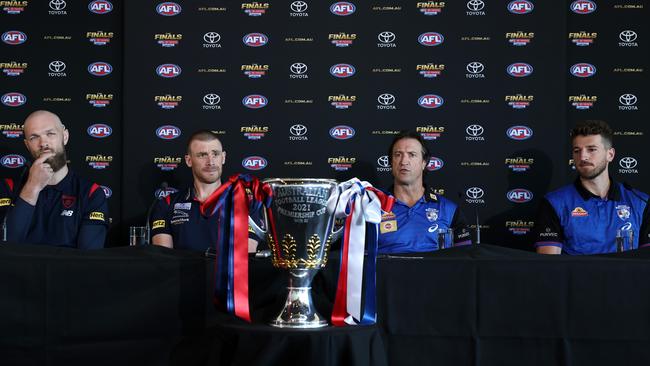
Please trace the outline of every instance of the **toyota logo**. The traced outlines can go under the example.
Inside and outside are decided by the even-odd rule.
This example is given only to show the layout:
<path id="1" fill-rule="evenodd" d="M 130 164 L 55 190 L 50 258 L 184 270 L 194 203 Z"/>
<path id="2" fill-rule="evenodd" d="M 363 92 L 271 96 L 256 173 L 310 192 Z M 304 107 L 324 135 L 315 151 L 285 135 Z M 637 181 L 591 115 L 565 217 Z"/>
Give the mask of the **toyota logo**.
<path id="1" fill-rule="evenodd" d="M 637 98 L 635 95 L 631 94 L 624 94 L 619 97 L 619 101 L 622 105 L 627 106 L 631 106 L 637 103 Z"/>
<path id="2" fill-rule="evenodd" d="M 481 125 L 475 124 L 471 125 L 469 125 L 466 129 L 466 133 L 470 136 L 474 136 L 474 137 L 482 135 L 484 131 L 484 129 Z"/>
<path id="3" fill-rule="evenodd" d="M 391 43 L 396 40 L 396 35 L 392 32 L 388 31 L 384 31 L 378 34 L 378 40 L 383 43 Z"/>
<path id="4" fill-rule="evenodd" d="M 217 43 L 220 41 L 221 37 L 219 33 L 213 32 L 208 32 L 204 34 L 203 38 L 206 43 L 211 44 Z"/>
<path id="5" fill-rule="evenodd" d="M 484 70 L 484 66 L 482 63 L 478 62 L 471 62 L 467 64 L 466 69 L 469 73 L 476 74 L 480 73 Z"/>
<path id="6" fill-rule="evenodd" d="M 632 169 L 636 167 L 637 165 L 637 161 L 635 158 L 631 157 L 624 157 L 620 159 L 619 164 L 621 168 L 626 169 Z"/>
<path id="7" fill-rule="evenodd" d="M 392 105 L 395 101 L 395 97 L 391 94 L 385 93 L 378 96 L 377 100 L 380 104 L 385 106 L 390 105 Z"/>
<path id="8" fill-rule="evenodd" d="M 484 190 L 478 187 L 471 187 L 466 190 L 466 196 L 471 199 L 479 199 L 483 197 L 484 195 Z"/>
<path id="9" fill-rule="evenodd" d="M 48 65 L 50 71 L 58 73 L 58 72 L 62 72 L 66 69 L 66 65 L 64 62 L 60 61 L 53 61 L 49 63 L 49 67 Z"/>
<path id="10" fill-rule="evenodd" d="M 471 0 L 467 2 L 467 8 L 471 11 L 479 11 L 483 9 L 485 5 L 484 1 L 480 0 Z"/>
<path id="11" fill-rule="evenodd" d="M 307 132 L 307 127 L 301 124 L 295 124 L 290 127 L 290 133 L 294 136 L 302 136 L 306 134 Z"/>
<path id="12" fill-rule="evenodd" d="M 67 5 L 67 3 L 63 0 L 51 0 L 49 3 L 49 7 L 53 10 L 64 10 Z"/>
<path id="13" fill-rule="evenodd" d="M 637 38 L 637 34 L 635 31 L 629 30 L 625 30 L 619 33 L 619 39 L 624 42 L 632 42 L 636 40 Z"/>
<path id="14" fill-rule="evenodd" d="M 295 1 L 291 3 L 290 7 L 292 11 L 299 13 L 301 13 L 307 10 L 308 6 L 308 5 L 306 2 L 302 1 Z"/>
<path id="15" fill-rule="evenodd" d="M 203 102 L 207 105 L 215 105 L 219 103 L 220 101 L 220 96 L 216 94 L 211 93 L 209 94 L 204 95 L 203 100 Z"/>
<path id="16" fill-rule="evenodd" d="M 304 74 L 307 70 L 308 68 L 306 67 L 308 66 L 303 63 L 297 62 L 299 63 L 293 63 L 290 67 L 290 71 L 294 74 L 301 75 L 299 74 Z"/>
<path id="17" fill-rule="evenodd" d="M 390 167 L 390 163 L 389 158 L 387 155 L 383 155 L 378 158 L 377 161 L 378 166 L 385 168 L 386 168 Z"/>

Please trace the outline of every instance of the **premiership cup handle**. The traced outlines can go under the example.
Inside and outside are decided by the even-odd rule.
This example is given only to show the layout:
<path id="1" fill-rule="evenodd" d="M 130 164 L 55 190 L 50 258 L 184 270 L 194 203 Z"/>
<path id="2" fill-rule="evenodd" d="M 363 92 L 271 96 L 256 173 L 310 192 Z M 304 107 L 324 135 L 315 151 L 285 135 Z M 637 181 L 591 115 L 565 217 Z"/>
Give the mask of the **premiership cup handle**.
<path id="1" fill-rule="evenodd" d="M 266 239 L 266 235 L 268 231 L 268 219 L 266 215 L 266 212 L 264 210 L 263 215 L 264 221 L 266 229 L 267 230 L 264 230 L 257 225 L 253 219 L 249 216 L 248 217 L 248 222 L 249 226 L 260 239 L 260 241 L 265 241 Z"/>
<path id="2" fill-rule="evenodd" d="M 340 239 L 344 231 L 345 225 L 342 225 L 338 230 L 334 230 L 334 225 L 335 219 L 333 219 L 332 230 L 330 236 L 331 234 L 331 242 L 333 243 Z"/>

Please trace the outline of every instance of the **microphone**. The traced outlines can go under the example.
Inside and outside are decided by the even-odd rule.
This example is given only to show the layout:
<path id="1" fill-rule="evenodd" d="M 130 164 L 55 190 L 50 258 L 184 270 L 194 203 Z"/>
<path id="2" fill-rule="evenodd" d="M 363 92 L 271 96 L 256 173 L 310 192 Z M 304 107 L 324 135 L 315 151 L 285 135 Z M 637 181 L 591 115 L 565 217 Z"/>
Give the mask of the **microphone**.
<path id="1" fill-rule="evenodd" d="M 474 244 L 480 244 L 480 225 L 479 216 L 478 207 L 475 208 L 476 224 L 476 243 Z"/>
<path id="2" fill-rule="evenodd" d="M 476 243 L 473 244 L 480 244 L 480 223 L 479 218 L 478 207 L 475 208 L 476 228 Z M 458 191 L 457 193 L 459 200 L 463 201 L 462 200 L 462 192 Z"/>
<path id="3" fill-rule="evenodd" d="M 156 204 L 161 198 L 161 197 L 156 196 L 153 201 L 149 207 L 147 211 L 146 218 L 146 222 L 145 226 L 146 230 L 146 236 L 147 244 L 151 244 L 151 229 L 150 224 L 151 216 L 153 209 Z M 160 185 L 159 190 L 163 191 L 169 187 L 168 183 L 164 180 Z"/>

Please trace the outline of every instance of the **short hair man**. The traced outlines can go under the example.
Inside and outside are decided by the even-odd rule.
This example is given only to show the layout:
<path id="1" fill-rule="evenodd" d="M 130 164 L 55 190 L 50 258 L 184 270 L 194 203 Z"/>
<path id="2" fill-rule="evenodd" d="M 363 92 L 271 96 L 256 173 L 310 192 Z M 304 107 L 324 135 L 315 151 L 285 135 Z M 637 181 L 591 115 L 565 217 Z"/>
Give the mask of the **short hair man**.
<path id="1" fill-rule="evenodd" d="M 438 230 L 446 230 L 450 228 L 454 230 L 453 245 L 471 244 L 470 234 L 466 227 L 464 218 L 457 205 L 451 201 L 436 194 L 431 188 L 424 185 L 423 176 L 430 157 L 429 152 L 420 134 L 412 131 L 403 131 L 394 138 L 389 150 L 388 155 L 392 165 L 393 185 L 389 190 L 396 199 L 391 212 L 383 214 L 380 225 L 379 252 L 385 253 L 425 252 L 437 250 L 440 246 L 438 234 Z"/>
<path id="2" fill-rule="evenodd" d="M 585 121 L 576 125 L 571 134 L 573 160 L 578 176 L 574 183 L 547 194 L 541 204 L 535 226 L 534 233 L 536 252 L 546 254 L 558 254 L 563 253 L 574 255 L 616 252 L 616 235 L 618 229 L 629 229 L 634 231 L 634 247 L 650 243 L 647 205 L 648 195 L 633 189 L 627 185 L 615 181 L 609 176 L 608 165 L 614 158 L 613 135 L 611 128 L 604 121 Z"/>
<path id="3" fill-rule="evenodd" d="M 203 214 L 203 204 L 221 185 L 221 178 L 223 166 L 226 160 L 226 153 L 217 135 L 208 130 L 201 130 L 193 133 L 188 139 L 185 163 L 191 170 L 194 182 L 186 189 L 175 193 L 157 202 L 151 215 L 151 235 L 153 244 L 167 247 L 199 251 L 203 252 L 214 246 L 217 240 L 218 215 L 207 216 Z M 254 252 L 257 245 L 257 240 L 249 239 L 249 252 Z"/>
<path id="4" fill-rule="evenodd" d="M 108 208 L 105 194 L 99 185 L 89 182 L 68 168 L 65 147 L 69 139 L 69 133 L 57 115 L 48 111 L 40 110 L 29 114 L 24 123 L 25 145 L 34 159 L 24 182 L 17 182 L 21 186 L 14 189 L 18 194 L 13 201 L 13 207 L 8 211 L 6 220 L 8 241 L 90 249 L 103 248 L 107 232 Z"/>

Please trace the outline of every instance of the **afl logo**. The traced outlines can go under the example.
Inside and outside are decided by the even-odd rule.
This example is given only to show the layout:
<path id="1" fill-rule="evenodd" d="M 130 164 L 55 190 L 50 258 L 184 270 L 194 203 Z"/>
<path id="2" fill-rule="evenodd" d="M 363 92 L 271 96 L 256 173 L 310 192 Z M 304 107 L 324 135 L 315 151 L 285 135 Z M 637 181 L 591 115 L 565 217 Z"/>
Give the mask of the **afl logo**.
<path id="1" fill-rule="evenodd" d="M 356 70 L 353 65 L 347 64 L 335 64 L 337 65 L 333 65 L 330 69 L 330 74 L 338 78 L 345 78 L 353 76 L 356 72 Z"/>
<path id="2" fill-rule="evenodd" d="M 163 16 L 174 16 L 179 14 L 183 11 L 180 5 L 174 2 L 164 2 L 157 5 L 156 8 L 157 13 Z"/>
<path id="3" fill-rule="evenodd" d="M 426 32 L 418 36 L 418 42 L 422 45 L 429 47 L 433 46 L 437 46 L 443 43 L 444 41 L 444 37 L 442 34 L 435 32 Z"/>
<path id="4" fill-rule="evenodd" d="M 111 2 L 103 0 L 96 0 L 91 2 L 90 2 L 88 6 L 89 11 L 96 14 L 105 14 L 109 13 L 113 10 L 113 6 Z"/>
<path id="5" fill-rule="evenodd" d="M 577 14 L 587 14 L 591 13 L 595 11 L 597 7 L 595 2 L 594 1 L 586 0 L 578 0 L 571 3 L 570 7 L 571 11 Z"/>
<path id="6" fill-rule="evenodd" d="M 89 136 L 96 138 L 105 138 L 111 135 L 112 133 L 112 128 L 109 126 L 105 124 L 94 124 L 89 127 L 88 126 L 87 132 Z"/>
<path id="7" fill-rule="evenodd" d="M 248 33 L 250 34 L 246 34 L 243 38 L 243 43 L 248 46 L 251 47 L 260 47 L 266 45 L 268 42 L 268 38 L 265 34 L 259 33 Z"/>
<path id="8" fill-rule="evenodd" d="M 533 72 L 533 67 L 530 65 L 526 63 L 513 63 L 507 67 L 507 73 L 512 76 L 520 78 L 521 77 L 526 77 L 532 74 Z"/>
<path id="9" fill-rule="evenodd" d="M 16 45 L 24 43 L 27 39 L 27 35 L 25 33 L 18 31 L 8 31 L 2 34 L 2 41 L 7 44 L 12 45 Z"/>
<path id="10" fill-rule="evenodd" d="M 347 16 L 353 14 L 356 10 L 356 6 L 353 4 L 349 2 L 336 2 L 330 6 L 330 12 L 338 16 Z"/>
<path id="11" fill-rule="evenodd" d="M 444 104 L 444 99 L 441 97 L 437 95 L 433 94 L 422 95 L 418 100 L 418 105 L 421 107 L 429 109 L 433 109 L 438 108 Z"/>
<path id="12" fill-rule="evenodd" d="M 18 107 L 24 105 L 26 102 L 26 98 L 23 94 L 15 92 L 11 92 L 3 95 L 2 94 L 1 100 L 2 104 L 9 107 Z"/>
<path id="13" fill-rule="evenodd" d="M 264 169 L 268 164 L 266 159 L 262 157 L 258 156 L 249 156 L 251 157 L 247 157 L 242 160 L 242 165 L 244 169 L 256 171 Z"/>
<path id="14" fill-rule="evenodd" d="M 574 76 L 582 78 L 585 78 L 590 77 L 596 74 L 596 67 L 593 65 L 586 63 L 580 63 L 573 65 L 570 69 L 570 73 Z"/>
<path id="15" fill-rule="evenodd" d="M 100 77 L 108 75 L 112 72 L 113 69 L 111 65 L 105 62 L 94 62 L 96 63 L 91 63 L 88 67 L 88 72 L 92 75 Z"/>
<path id="16" fill-rule="evenodd" d="M 329 133 L 332 138 L 340 140 L 346 140 L 351 138 L 355 135 L 355 131 L 352 127 L 344 125 L 339 125 L 330 129 Z"/>
<path id="17" fill-rule="evenodd" d="M 530 191 L 525 189 L 517 188 L 519 189 L 514 189 L 508 192 L 507 193 L 507 199 L 512 202 L 517 203 L 523 203 L 531 201 L 533 197 L 533 193 Z"/>
<path id="18" fill-rule="evenodd" d="M 434 171 L 439 170 L 444 166 L 444 162 L 439 158 L 435 157 L 431 157 L 426 167 L 427 171 Z"/>
<path id="19" fill-rule="evenodd" d="M 105 186 L 101 185 L 100 187 L 103 191 L 106 197 L 106 198 L 110 198 L 112 195 L 112 190 L 107 186 Z"/>
<path id="20" fill-rule="evenodd" d="M 525 0 L 516 0 L 511 2 L 507 5 L 507 7 L 509 12 L 515 14 L 527 14 L 532 12 L 534 8 L 534 6 L 532 2 Z"/>
<path id="21" fill-rule="evenodd" d="M 157 67 L 156 72 L 158 76 L 165 78 L 173 78 L 178 76 L 181 74 L 182 70 L 179 65 L 171 64 L 162 64 Z"/>
<path id="22" fill-rule="evenodd" d="M 248 108 L 253 109 L 259 109 L 265 107 L 268 103 L 268 99 L 262 95 L 252 94 L 254 95 L 249 95 L 244 97 L 242 101 L 243 105 Z"/>
<path id="23" fill-rule="evenodd" d="M 507 131 L 507 135 L 510 139 L 517 140 L 525 140 L 531 138 L 533 135 L 533 130 L 530 128 L 526 126 L 512 126 L 514 127 L 510 127 Z"/>
<path id="24" fill-rule="evenodd" d="M 159 127 L 156 131 L 156 135 L 160 138 L 166 140 L 170 140 L 178 138 L 181 134 L 181 130 L 177 127 L 172 125 L 166 125 Z"/>
<path id="25" fill-rule="evenodd" d="M 6 168 L 11 168 L 11 169 L 23 167 L 25 163 L 25 159 L 23 156 L 15 154 L 9 154 L 11 155 L 6 155 L 2 157 L 1 161 L 1 165 Z"/>

